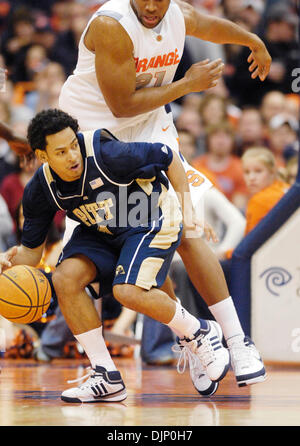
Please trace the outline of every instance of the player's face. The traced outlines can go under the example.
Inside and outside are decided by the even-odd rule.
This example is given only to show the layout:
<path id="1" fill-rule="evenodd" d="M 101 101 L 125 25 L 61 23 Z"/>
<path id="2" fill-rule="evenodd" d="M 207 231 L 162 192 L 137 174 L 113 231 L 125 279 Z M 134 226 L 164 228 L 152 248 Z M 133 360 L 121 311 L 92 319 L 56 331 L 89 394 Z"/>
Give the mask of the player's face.
<path id="1" fill-rule="evenodd" d="M 73 130 L 69 126 L 56 134 L 46 136 L 47 145 L 45 151 L 39 151 L 38 154 L 42 162 L 48 162 L 50 166 L 59 177 L 64 181 L 70 182 L 79 179 L 83 172 L 83 160 L 77 137 Z M 42 155 L 45 157 L 41 159 Z"/>
<path id="2" fill-rule="evenodd" d="M 139 21 L 147 28 L 153 28 L 158 25 L 158 24 L 163 18 L 169 8 L 170 0 L 130 0 L 131 5 Z"/>
<path id="3" fill-rule="evenodd" d="M 243 161 L 243 166 L 244 178 L 248 189 L 251 195 L 252 195 L 262 190 L 270 185 L 274 181 L 275 177 L 275 172 L 268 167 L 261 161 L 253 158 L 254 159 L 248 159 Z"/>

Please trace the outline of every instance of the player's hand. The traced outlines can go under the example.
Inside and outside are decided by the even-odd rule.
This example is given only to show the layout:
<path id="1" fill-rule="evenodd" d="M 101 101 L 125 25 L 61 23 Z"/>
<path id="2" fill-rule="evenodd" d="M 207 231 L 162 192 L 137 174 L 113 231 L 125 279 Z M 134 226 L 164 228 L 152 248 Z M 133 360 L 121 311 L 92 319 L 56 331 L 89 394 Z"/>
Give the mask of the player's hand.
<path id="1" fill-rule="evenodd" d="M 1 253 L 0 256 L 0 274 L 6 270 L 7 269 L 13 266 L 11 262 L 16 255 L 18 250 L 16 246 L 14 246 L 4 253 Z"/>
<path id="2" fill-rule="evenodd" d="M 188 84 L 190 92 L 199 92 L 216 86 L 218 81 L 221 77 L 223 73 L 224 68 L 224 64 L 221 59 L 210 61 L 207 59 L 205 60 L 194 64 L 186 71 L 184 78 Z"/>
<path id="3" fill-rule="evenodd" d="M 196 238 L 204 236 L 207 241 L 212 241 L 216 244 L 219 240 L 212 226 L 205 221 L 200 220 L 197 216 L 194 208 L 188 210 L 187 213 L 185 209 L 184 227 L 185 237 Z"/>
<path id="4" fill-rule="evenodd" d="M 255 43 L 252 45 L 250 45 L 251 53 L 247 60 L 250 65 L 248 70 L 252 73 L 250 78 L 255 79 L 259 75 L 260 81 L 264 81 L 268 74 L 270 70 L 272 59 L 263 41 L 256 36 Z"/>
<path id="5" fill-rule="evenodd" d="M 205 237 L 207 241 L 211 241 L 215 243 L 218 243 L 219 241 L 218 237 L 211 225 L 206 222 L 204 222 L 203 225 L 203 229 Z"/>

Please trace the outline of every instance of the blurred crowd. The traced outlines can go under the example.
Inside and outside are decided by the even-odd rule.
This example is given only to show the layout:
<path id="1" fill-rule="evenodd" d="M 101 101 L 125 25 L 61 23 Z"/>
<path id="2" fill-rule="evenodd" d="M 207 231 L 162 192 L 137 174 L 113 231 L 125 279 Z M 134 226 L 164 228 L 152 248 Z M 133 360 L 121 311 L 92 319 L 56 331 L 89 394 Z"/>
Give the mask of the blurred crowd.
<path id="1" fill-rule="evenodd" d="M 245 217 L 251 193 L 245 177 L 245 168 L 242 157 L 246 151 L 252 148 L 265 148 L 274 155 L 278 177 L 286 184 L 292 185 L 297 175 L 299 148 L 298 134 L 300 101 L 298 91 L 300 84 L 295 77 L 295 68 L 299 67 L 299 52 L 297 0 L 186 0 L 204 13 L 217 15 L 231 20 L 248 30 L 257 34 L 263 39 L 273 59 L 268 78 L 263 82 L 250 76 L 247 59 L 250 53 L 249 48 L 232 45 L 219 45 L 187 37 L 184 53 L 175 78 L 182 77 L 191 64 L 200 60 L 222 58 L 225 64 L 224 74 L 217 86 L 200 94 L 190 94 L 171 104 L 179 135 L 181 152 L 192 166 L 205 174 L 241 215 Z M 87 0 L 0 0 L 0 68 L 6 71 L 6 82 L 0 93 L 0 121 L 12 126 L 18 134 L 26 136 L 27 126 L 31 118 L 42 109 L 57 107 L 60 90 L 67 76 L 71 74 L 76 65 L 78 42 L 90 16 L 105 1 Z M 0 251 L 4 250 L 16 243 L 20 234 L 20 204 L 24 188 L 38 167 L 38 163 L 22 164 L 10 149 L 6 141 L 0 139 Z M 64 214 L 57 214 L 53 230 L 53 245 L 59 241 L 64 232 Z M 48 266 L 51 270 L 56 260 L 53 254 Z M 225 232 L 221 227 L 218 235 L 221 239 Z M 219 259 L 224 259 L 224 251 Z"/>

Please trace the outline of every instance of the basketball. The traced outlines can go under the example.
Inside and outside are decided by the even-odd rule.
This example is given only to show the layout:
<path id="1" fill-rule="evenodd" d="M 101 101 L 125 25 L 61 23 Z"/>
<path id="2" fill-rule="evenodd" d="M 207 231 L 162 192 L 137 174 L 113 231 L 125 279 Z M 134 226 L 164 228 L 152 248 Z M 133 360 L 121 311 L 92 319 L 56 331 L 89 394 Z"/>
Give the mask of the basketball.
<path id="1" fill-rule="evenodd" d="M 48 280 L 42 272 L 36 268 L 25 265 L 18 265 L 4 271 L 0 276 L 0 315 L 12 322 L 27 324 L 39 320 L 49 307 L 51 299 L 51 288 Z"/>

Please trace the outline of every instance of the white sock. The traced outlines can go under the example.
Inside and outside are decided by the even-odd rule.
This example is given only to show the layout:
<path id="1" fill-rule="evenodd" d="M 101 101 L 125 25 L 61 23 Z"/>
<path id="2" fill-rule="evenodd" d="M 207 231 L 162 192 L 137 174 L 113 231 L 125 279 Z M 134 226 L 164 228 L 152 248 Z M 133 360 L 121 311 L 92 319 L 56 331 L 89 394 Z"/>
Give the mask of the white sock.
<path id="1" fill-rule="evenodd" d="M 96 365 L 104 367 L 109 371 L 113 371 L 117 370 L 115 365 L 106 346 L 103 336 L 102 331 L 102 327 L 100 327 L 89 331 L 75 336 L 77 340 L 83 348 L 89 359 L 93 368 L 95 368 Z"/>
<path id="2" fill-rule="evenodd" d="M 176 329 L 172 328 L 172 330 L 176 336 L 177 336 L 181 339 L 185 338 L 184 337 L 184 334 Z M 181 301 L 176 295 L 177 303 L 181 305 Z"/>
<path id="3" fill-rule="evenodd" d="M 192 315 L 177 302 L 175 302 L 176 308 L 175 314 L 171 321 L 167 324 L 175 333 L 181 337 L 192 338 L 195 333 L 200 327 L 200 323 L 198 319 Z"/>
<path id="4" fill-rule="evenodd" d="M 209 307 L 209 309 L 218 323 L 219 323 L 223 331 L 224 336 L 226 340 L 234 336 L 245 336 L 244 332 L 242 328 L 231 296 Z"/>

